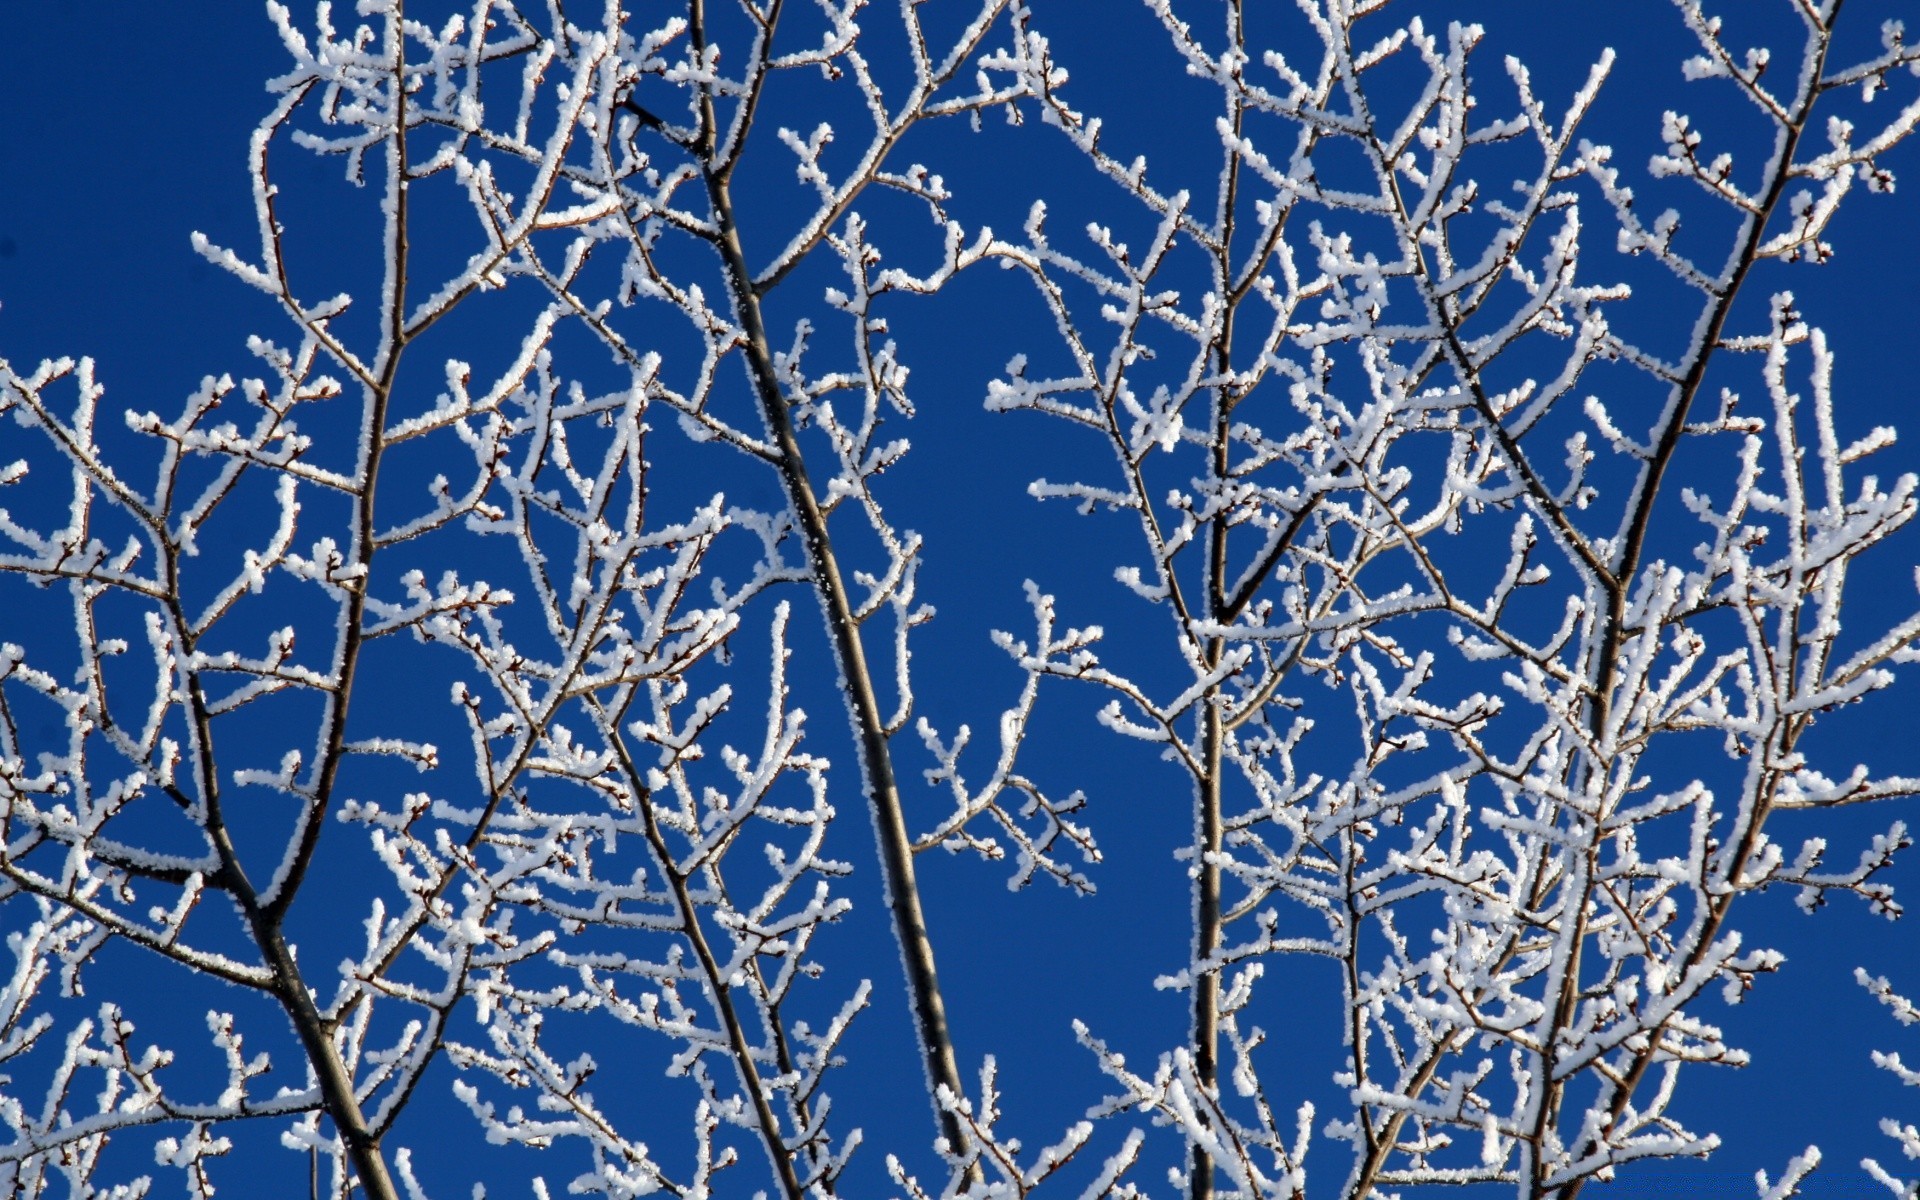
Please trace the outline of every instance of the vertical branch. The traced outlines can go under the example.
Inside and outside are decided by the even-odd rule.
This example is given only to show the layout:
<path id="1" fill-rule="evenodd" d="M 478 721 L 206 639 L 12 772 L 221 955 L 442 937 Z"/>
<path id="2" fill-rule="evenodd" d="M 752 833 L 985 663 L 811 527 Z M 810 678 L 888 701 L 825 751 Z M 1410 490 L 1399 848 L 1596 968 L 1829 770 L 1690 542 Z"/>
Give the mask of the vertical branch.
<path id="1" fill-rule="evenodd" d="M 321 1015 L 284 935 L 284 922 L 318 846 L 346 747 L 346 727 L 364 641 L 366 606 L 376 542 L 376 496 L 393 385 L 406 347 L 405 312 L 409 255 L 406 38 L 402 0 L 392 0 L 384 27 L 391 82 L 391 127 L 384 141 L 386 180 L 384 278 L 381 346 L 373 364 L 377 377 L 366 390 L 355 479 L 354 520 L 348 554 L 350 573 L 342 581 L 344 607 L 313 779 L 286 859 L 263 896 L 248 895 L 241 903 L 253 936 L 276 979 L 276 992 L 308 1056 L 348 1158 L 370 1200 L 399 1200 L 399 1191 L 389 1171 L 379 1140 L 361 1108 L 352 1076 L 339 1054 L 332 1024 Z"/>
<path id="2" fill-rule="evenodd" d="M 723 137 L 712 85 L 700 84 L 694 150 L 712 214 L 713 237 L 741 333 L 748 374 L 782 488 L 798 526 L 840 677 L 875 831 L 885 897 L 903 959 L 915 1030 L 931 1099 L 948 1155 L 963 1162 L 973 1157 L 973 1142 L 956 1111 L 966 1095 L 949 1029 L 891 753 L 888 717 L 882 710 L 860 633 L 860 623 L 789 413 L 761 308 L 762 298 L 843 215 L 865 184 L 878 175 L 887 152 L 926 109 L 939 85 L 965 62 L 986 32 L 999 6 L 988 4 L 937 69 L 923 57 L 917 63 L 917 84 L 900 117 L 885 120 L 876 88 L 856 57 L 854 71 L 877 121 L 873 139 L 858 167 L 840 188 L 825 195 L 820 211 L 757 280 L 748 262 L 732 198 L 731 177 L 772 51 L 777 4 L 758 21 L 756 82 Z M 695 56 L 707 53 L 705 0 L 690 0 L 688 35 Z M 910 38 L 919 43 L 917 18 L 909 5 L 905 12 Z M 977 1161 L 964 1168 L 970 1182 L 982 1179 Z"/>
<path id="3" fill-rule="evenodd" d="M 1626 506 L 1605 601 L 1605 615 L 1595 659 L 1587 734 L 1594 751 L 1608 743 L 1623 644 L 1629 632 L 1626 612 L 1630 589 L 1638 575 L 1662 482 L 1677 454 L 1681 436 L 1744 281 L 1759 260 L 1764 238 L 1792 178 L 1795 156 L 1818 99 L 1833 30 L 1844 0 L 1832 0 L 1820 25 L 1810 27 L 1796 95 L 1789 112 L 1777 120 L 1779 136 L 1759 204 L 1747 216 L 1697 325 L 1683 376 L 1673 387 L 1657 428 L 1657 438 Z M 1660 1037 L 1649 1037 L 1614 1090 L 1606 1123 L 1589 1128 L 1572 1154 L 1576 1163 L 1601 1143 L 1626 1111 L 1658 1053 Z M 1730 854 L 1729 878 L 1738 880 L 1759 838 L 1776 781 L 1771 780 L 1747 801 L 1751 815 Z M 1574 922 L 1576 930 L 1557 997 L 1556 1028 L 1570 1020 L 1579 991 L 1579 958 L 1589 907 L 1583 894 Z M 1682 970 L 1691 970 L 1712 949 L 1738 890 L 1729 890 L 1714 898 Z M 1543 1120 L 1565 1087 L 1562 1080 L 1544 1082 Z M 1582 866 L 1590 880 L 1597 863 L 1598 839 L 1591 840 Z M 1563 1200 L 1577 1198 L 1587 1181 L 1583 1175 L 1558 1191 Z M 1779 762 L 1790 747 L 1768 747 L 1769 760 Z M 1588 774 L 1604 772 L 1608 766 L 1588 757 Z M 1535 1176 L 1534 1195 L 1547 1195 L 1544 1177 Z"/>
<path id="4" fill-rule="evenodd" d="M 688 886 L 688 876 L 679 870 L 653 811 L 653 800 L 645 784 L 645 773 L 634 759 L 615 722 L 594 706 L 607 742 L 612 749 L 644 824 L 645 836 L 659 869 L 671 889 L 681 928 L 698 961 L 704 985 L 725 1030 L 728 1049 L 744 1095 L 752 1108 L 757 1132 L 786 1200 L 803 1200 L 806 1190 L 797 1175 L 791 1151 L 782 1138 L 778 1119 L 771 1108 L 771 1091 L 763 1080 L 733 997 L 733 985 L 719 963 L 701 924 L 697 906 Z"/>
<path id="5" fill-rule="evenodd" d="M 915 875 L 911 839 L 904 820 L 885 722 L 838 560 L 784 401 L 741 241 L 727 180 L 709 171 L 706 184 L 719 232 L 718 241 L 737 314 L 747 338 L 745 350 L 758 408 L 778 456 L 774 464 L 802 534 L 812 578 L 840 671 L 874 824 L 887 903 L 904 958 L 916 1032 L 929 1085 L 957 1100 L 965 1095 L 940 990 L 933 947 Z M 936 1101 L 934 1106 L 951 1154 L 964 1157 L 971 1149 L 968 1135 L 953 1113 Z"/>
<path id="6" fill-rule="evenodd" d="M 1226 109 L 1225 122 L 1233 137 L 1223 140 L 1224 163 L 1219 181 L 1212 262 L 1213 288 L 1222 308 L 1211 354 L 1214 384 L 1209 393 L 1209 450 L 1213 514 L 1207 525 L 1202 593 L 1209 618 L 1218 622 L 1227 605 L 1230 509 L 1224 502 L 1231 469 L 1229 426 L 1237 397 L 1233 389 L 1235 317 L 1238 309 L 1232 252 L 1241 167 L 1237 144 L 1243 126 L 1244 103 L 1237 87 L 1223 87 Z M 1209 696 L 1199 705 L 1201 774 L 1196 778 L 1194 869 L 1192 997 L 1194 1070 L 1199 1085 L 1210 1097 L 1218 1092 L 1220 969 L 1213 961 L 1222 939 L 1222 886 L 1224 696 Z M 1192 1200 L 1210 1200 L 1214 1191 L 1214 1164 L 1205 1146 L 1195 1141 L 1191 1151 L 1189 1194 Z M 1230 0 L 1226 14 L 1226 53 L 1239 56 L 1245 50 L 1241 0 Z M 1215 634 L 1204 641 L 1202 662 L 1208 675 L 1219 674 L 1226 639 Z"/>
<path id="7" fill-rule="evenodd" d="M 1220 968 L 1212 961 L 1220 947 L 1222 926 L 1221 895 L 1223 717 L 1221 704 L 1210 701 L 1202 704 L 1199 718 L 1202 724 L 1199 772 L 1195 777 L 1195 873 L 1193 893 L 1192 1039 L 1196 1082 L 1210 1098 L 1218 1090 L 1219 986 Z M 1189 1195 L 1195 1200 L 1208 1200 L 1214 1193 L 1214 1161 L 1205 1146 L 1196 1140 L 1191 1148 Z M 1210 638 L 1207 645 L 1216 666 L 1223 639 Z"/>

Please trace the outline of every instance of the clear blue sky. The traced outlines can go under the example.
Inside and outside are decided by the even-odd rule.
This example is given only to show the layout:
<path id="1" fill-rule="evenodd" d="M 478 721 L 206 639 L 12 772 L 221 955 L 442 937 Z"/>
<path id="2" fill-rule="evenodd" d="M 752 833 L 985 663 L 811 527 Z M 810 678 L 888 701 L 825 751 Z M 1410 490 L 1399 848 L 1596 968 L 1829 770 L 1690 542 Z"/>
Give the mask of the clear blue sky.
<path id="1" fill-rule="evenodd" d="M 0 162 L 0 353 L 20 370 L 47 356 L 92 354 L 114 405 L 167 411 L 209 374 L 247 371 L 246 335 L 284 336 L 272 307 L 190 251 L 190 230 L 245 247 L 253 218 L 243 154 L 284 51 L 254 4 L 12 4 L 0 9 Z M 1107 856 L 1094 899 L 1075 899 L 1043 883 L 1009 896 L 995 868 L 938 856 L 924 876 L 964 1070 L 996 1053 L 1011 1122 L 1038 1145 L 1108 1091 L 1066 1027 L 1075 1016 L 1143 1063 L 1182 1036 L 1184 1000 L 1149 985 L 1186 954 L 1186 889 L 1168 855 L 1187 830 L 1185 783 L 1093 726 L 1093 697 L 1057 696 L 1041 731 L 1054 743 L 1053 781 L 1085 789 Z M 1027 311 L 1002 280 L 981 277 L 941 304 L 896 317 L 922 411 L 906 432 L 917 448 L 893 481 L 900 523 L 924 532 L 931 548 L 922 594 L 942 612 L 920 649 L 922 711 L 939 725 L 985 728 L 1019 682 L 983 639 L 990 628 L 1023 629 L 1022 577 L 1058 592 L 1069 620 L 1103 620 L 1120 603 L 1104 526 L 1028 500 L 1024 485 L 1066 446 L 1051 431 L 993 425 L 980 410 L 985 382 L 1021 344 Z M 1869 1048 L 1920 1050 L 1850 979 L 1859 964 L 1920 990 L 1920 960 L 1911 919 L 1891 925 L 1844 901 L 1807 919 L 1780 894 L 1753 903 L 1746 925 L 1789 959 L 1741 1008 L 1717 1014 L 1756 1061 L 1744 1072 L 1695 1070 L 1682 1106 L 1727 1140 L 1710 1167 L 1655 1168 L 1598 1195 L 1752 1195 L 1748 1179 L 1817 1141 L 1829 1163 L 1807 1194 L 1834 1198 L 1868 1194 L 1857 1160 L 1898 1154 L 1874 1126 L 1883 1114 L 1913 1120 L 1920 1104 L 1867 1062 Z M 1754 293 L 1790 286 L 1839 349 L 1842 419 L 1853 433 L 1880 422 L 1913 427 L 1889 464 L 1920 465 L 1911 362 L 1920 297 L 1920 220 L 1906 191 L 1889 198 L 1857 195 L 1830 235 L 1839 252 L 1831 266 L 1765 274 Z M 1657 113 L 1681 96 L 1679 20 L 1653 0 L 1464 0 L 1421 7 L 1489 26 L 1483 73 L 1508 52 L 1529 61 L 1542 92 L 1564 97 L 1602 45 L 1615 45 L 1622 60 L 1594 118 L 1594 133 L 1634 169 L 1658 148 Z M 1153 155 L 1156 168 L 1204 170 L 1211 133 L 1178 124 L 1183 86 L 1135 5 L 1077 0 L 1035 6 L 1054 29 L 1086 110 L 1108 114 L 1113 142 Z M 836 1099 L 869 1134 L 860 1194 L 882 1195 L 881 1153 L 917 1154 L 926 1126 L 906 1046 L 893 951 L 870 875 L 864 818 L 848 796 L 845 851 L 862 872 L 837 969 L 874 976 L 877 1004 L 861 1021 Z M 938 141 L 960 220 L 1015 227 L 1033 188 L 1050 188 L 1063 212 L 1097 211 L 1101 187 L 1040 129 Z M 1820 741 L 1839 774 L 1861 757 L 1887 772 L 1920 774 L 1912 686 L 1840 715 Z M 1280 1053 L 1300 1061 L 1299 1094 L 1339 1103 L 1318 1062 L 1333 1028 L 1305 985 L 1299 1008 L 1262 1011 Z M 288 159 L 285 187 L 330 197 L 294 208 L 302 236 L 324 241 L 331 221 L 364 222 L 378 195 L 339 187 L 333 168 Z M 1910 530 L 1883 553 L 1858 605 L 1873 626 L 1912 606 L 1916 535 Z M 820 680 L 812 728 L 822 751 L 852 764 L 833 701 Z M 1837 861 L 1896 812 L 1849 812 L 1832 826 Z M 462 1179 L 461 1135 L 423 1150 Z M 190 1030 L 208 994 L 182 988 L 175 1018 Z M 1904 5 L 1859 3 L 1857 32 Z M 0 580 L 0 641 L 21 617 Z M 1032 173 L 995 187 L 992 173 L 1012 161 Z M 1920 185 L 1911 146 L 1890 161 Z M 144 1003 L 165 1008 L 173 993 L 156 979 Z M 603 1089 L 620 1073 L 618 1052 L 603 1055 Z M 1896 885 L 1920 883 L 1911 860 L 1891 875 Z M 764 481 L 719 484 L 753 500 Z M 0 463 L 21 434 L 0 426 Z M 275 1194 L 232 1179 L 233 1196 Z M 440 1184 L 435 1196 L 465 1195 L 464 1185 Z"/>

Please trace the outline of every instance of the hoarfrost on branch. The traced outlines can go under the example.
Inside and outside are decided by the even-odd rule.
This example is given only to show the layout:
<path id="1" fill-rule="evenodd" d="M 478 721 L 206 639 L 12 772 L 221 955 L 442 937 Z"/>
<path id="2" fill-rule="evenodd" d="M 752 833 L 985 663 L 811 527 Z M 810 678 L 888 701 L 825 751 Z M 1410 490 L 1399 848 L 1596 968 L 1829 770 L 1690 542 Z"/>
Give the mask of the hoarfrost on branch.
<path id="1" fill-rule="evenodd" d="M 244 1131 L 270 1128 L 312 1195 L 420 1198 L 467 1188 L 420 1165 L 455 1115 L 500 1153 L 495 1193 L 997 1196 L 1146 1196 L 1155 1153 L 1187 1197 L 1386 1197 L 1474 1184 L 1565 1200 L 1651 1160 L 1709 1156 L 1720 1141 L 1676 1100 L 1707 1068 L 1749 1061 L 1712 1017 L 1783 964 L 1744 917 L 1764 890 L 1900 913 L 1883 872 L 1910 838 L 1894 816 L 1865 844 L 1828 844 L 1835 809 L 1900 801 L 1919 781 L 1825 759 L 1806 733 L 1885 688 L 1920 654 L 1920 616 L 1842 631 L 1855 564 L 1915 515 L 1915 477 L 1874 474 L 1892 429 L 1853 439 L 1828 337 L 1788 290 L 1790 271 L 1851 252 L 1834 219 L 1857 185 L 1881 193 L 1920 114 L 1920 55 L 1893 21 L 1862 57 L 1838 0 L 1779 0 L 1774 44 L 1749 47 L 1693 0 L 1674 0 L 1688 86 L 1766 132 L 1736 139 L 1676 111 L 1645 132 L 1650 158 L 1588 140 L 1615 54 L 1564 80 L 1482 49 L 1495 35 L 1375 0 L 1301 0 L 1284 39 L 1241 3 L 1145 5 L 1208 113 L 1182 134 L 1218 162 L 1204 188 L 1176 187 L 1078 99 L 1070 10 L 1034 0 L 645 5 L 361 2 L 352 13 L 267 6 L 288 58 L 248 152 L 256 237 L 193 249 L 280 308 L 243 378 L 220 373 L 165 413 L 118 405 L 88 358 L 0 365 L 1 506 L 0 891 L 13 966 L 0 987 L 0 1175 L 11 1195 L 145 1196 L 168 1171 L 209 1197 Z M 1180 992 L 1191 1019 L 1131 1062 L 1110 1030 L 1075 1026 L 1109 1093 L 1037 1150 L 1008 1130 L 992 1046 L 955 1046 L 935 957 L 967 915 L 926 909 L 915 856 L 939 847 L 1092 894 L 1122 814 L 1074 777 L 1089 737 L 1146 741 L 1192 804 L 1192 839 L 1162 855 L 1170 879 L 1190 881 L 1190 946 L 1140 951 L 1140 988 Z M 1046 448 L 1028 493 L 1116 530 L 1106 612 L 1024 583 L 1030 627 L 997 634 L 981 679 L 1018 681 L 986 733 L 936 726 L 918 697 L 956 684 L 916 665 L 924 562 L 942 547 L 896 521 L 917 394 L 889 314 L 948 303 L 947 373 L 985 380 L 980 444 Z M 868 1148 L 833 1099 L 894 1078 L 847 1049 L 864 1010 L 900 1001 L 891 972 L 838 947 L 854 874 L 874 874 L 897 945 L 927 1123 L 921 1143 Z M 382 232 L 362 294 L 313 291 L 279 183 L 286 155 L 315 155 L 365 190 Z M 1337 994 L 1341 1067 L 1326 1081 L 1269 1069 L 1298 959 Z M 201 1035 L 151 1045 L 113 992 L 128 979 L 216 981 Z M 952 285 L 963 276 L 1043 315 L 988 366 Z M 1821 1161 L 1817 1148 L 1757 1176 L 1760 1196 L 1790 1197 Z M 640 1046 L 684 1108 L 633 1102 L 659 1079 L 607 1076 Z M 998 153 L 1053 155 L 1076 184 L 981 168 Z M 1064 742 L 1039 713 L 1093 695 L 1099 724 Z M 998 231 L 970 216 L 969 187 L 1026 215 Z M 484 304 L 516 314 L 516 340 L 471 333 Z M 1866 969 L 1859 982 L 1908 1023 L 1914 1007 Z M 1863 1169 L 1899 1196 L 1917 1185 L 1873 1159 Z M 1920 1136 L 1892 1118 L 1882 1125 L 1910 1161 Z M 804 712 L 833 678 L 844 713 Z"/>

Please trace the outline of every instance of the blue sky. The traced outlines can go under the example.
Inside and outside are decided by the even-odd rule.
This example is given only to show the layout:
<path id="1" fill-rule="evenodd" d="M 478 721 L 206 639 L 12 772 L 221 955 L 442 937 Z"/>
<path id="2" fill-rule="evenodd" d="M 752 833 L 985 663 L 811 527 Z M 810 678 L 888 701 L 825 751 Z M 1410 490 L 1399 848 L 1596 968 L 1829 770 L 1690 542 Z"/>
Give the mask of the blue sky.
<path id="1" fill-rule="evenodd" d="M 0 142 L 8 183 L 0 192 L 0 354 L 22 371 L 45 356 L 93 355 L 113 406 L 167 411 L 209 374 L 247 371 L 246 335 L 285 336 L 273 307 L 191 252 L 190 230 L 244 247 L 252 222 L 244 148 L 285 55 L 264 15 L 245 3 L 9 6 L 0 11 Z M 1040 724 L 1049 786 L 1084 789 L 1106 856 L 1089 899 L 1043 884 L 1010 895 L 996 867 L 931 855 L 922 872 L 964 1071 L 989 1052 L 999 1057 L 1009 1122 L 1039 1145 L 1108 1091 L 1067 1028 L 1075 1017 L 1144 1063 L 1182 1036 L 1183 999 L 1150 983 L 1183 964 L 1187 887 L 1170 855 L 1189 827 L 1185 782 L 1093 725 L 1094 697 L 1050 693 Z M 1027 481 L 1081 451 L 1052 428 L 981 412 L 986 385 L 1044 317 L 1009 281 L 983 271 L 937 301 L 892 316 L 915 381 L 914 451 L 892 479 L 894 514 L 929 540 L 922 592 L 941 612 L 918 648 L 921 711 L 937 725 L 987 727 L 1020 682 L 984 639 L 990 629 L 1024 629 L 1023 578 L 1060 594 L 1064 619 L 1137 632 L 1111 568 L 1126 553 L 1117 524 L 1031 501 Z M 1788 959 L 1741 1007 L 1713 1013 L 1755 1058 L 1745 1071 L 1696 1070 L 1681 1105 L 1726 1140 L 1710 1165 L 1654 1166 L 1599 1195 L 1751 1195 L 1749 1178 L 1817 1141 L 1828 1162 L 1807 1195 L 1866 1195 L 1860 1157 L 1897 1154 L 1875 1127 L 1882 1114 L 1911 1120 L 1916 1105 L 1867 1055 L 1911 1040 L 1850 978 L 1858 964 L 1920 990 L 1912 920 L 1889 924 L 1844 899 L 1808 919 L 1776 894 L 1753 901 L 1745 924 Z M 1828 236 L 1839 252 L 1824 268 L 1768 268 L 1751 283 L 1750 310 L 1785 286 L 1836 345 L 1842 433 L 1906 421 L 1912 406 L 1911 330 L 1920 306 L 1920 225 L 1906 193 L 1854 197 Z M 1419 6 L 1439 19 L 1479 20 L 1489 28 L 1483 72 L 1509 52 L 1529 62 L 1543 93 L 1564 98 L 1603 44 L 1621 57 L 1590 126 L 1633 169 L 1658 149 L 1658 111 L 1683 103 L 1679 20 L 1662 3 L 1466 1 Z M 894 960 L 855 798 L 848 796 L 842 854 L 855 860 L 854 909 L 830 958 L 843 979 L 872 976 L 878 1002 L 860 1020 L 836 1101 L 868 1135 L 860 1194 L 882 1194 L 881 1154 L 899 1152 L 926 1173 L 924 1104 L 917 1089 Z M 1132 6 L 1069 0 L 1036 6 L 1075 75 L 1075 102 L 1108 118 L 1111 143 L 1151 155 L 1155 168 L 1208 187 L 1210 133 L 1193 123 L 1193 96 Z M 1069 221 L 1106 210 L 1112 201 L 1053 132 L 1033 124 L 1023 130 L 939 131 L 921 148 L 956 187 L 955 217 L 1011 230 L 1038 191 Z M 1920 776 L 1910 685 L 1841 713 L 1814 740 L 1839 773 L 1862 758 L 1884 772 Z M 317 256 L 364 233 L 377 193 L 344 187 L 335 167 L 287 156 L 288 222 Z M 1330 1111 L 1340 1096 L 1326 1081 L 1331 1003 L 1307 974 L 1263 1015 L 1290 1083 Z M 1909 530 L 1878 554 L 1855 602 L 1865 627 L 1880 627 L 1912 608 L 1916 534 Z M 103 962 L 104 979 L 139 996 L 151 1028 L 193 1028 L 211 991 L 160 980 L 129 958 Z M 435 1196 L 461 1195 L 475 1178 L 518 1196 L 446 1106 L 447 1135 L 412 1133 L 418 1155 L 448 1173 Z M 678 1106 L 648 1052 L 603 1051 L 602 1088 L 631 1087 L 640 1105 Z M 852 765 L 818 653 L 799 686 L 819 751 Z M 45 610 L 0 579 L 0 640 L 50 635 Z M 1843 812 L 1829 827 L 1837 860 L 1912 806 Z M 711 483 L 750 503 L 773 503 L 769 484 L 744 477 Z M 476 341 L 515 335 L 505 311 L 460 328 Z M 1853 32 L 1865 38 L 1900 5 L 1858 3 Z M 1693 316 L 1648 302 L 1634 316 L 1649 331 Z M 1883 473 L 1920 465 L 1919 436 L 1888 454 Z M 268 1138 L 245 1161 L 287 1169 Z M 1165 672 L 1144 641 L 1114 650 Z M 395 664 L 390 695 L 407 705 L 407 664 Z M 1889 874 L 1896 887 L 1920 882 L 1910 859 Z M 234 1178 L 232 1195 L 288 1195 Z M 776 229 L 781 200 L 768 182 L 764 218 Z M 1173 1160 L 1165 1135 L 1148 1160 L 1159 1171 Z M 1918 165 L 1908 146 L 1887 160 L 1896 171 Z M 0 460 L 20 432 L 0 427 Z M 1139 1181 L 1160 1195 L 1164 1178 L 1145 1171 Z"/>

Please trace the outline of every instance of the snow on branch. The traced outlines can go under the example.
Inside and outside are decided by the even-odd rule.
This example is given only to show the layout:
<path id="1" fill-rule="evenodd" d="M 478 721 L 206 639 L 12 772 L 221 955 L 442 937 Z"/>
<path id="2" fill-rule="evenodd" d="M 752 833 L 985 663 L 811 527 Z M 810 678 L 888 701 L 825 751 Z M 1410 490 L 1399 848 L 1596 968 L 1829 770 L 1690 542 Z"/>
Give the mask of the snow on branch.
<path id="1" fill-rule="evenodd" d="M 1161 1166 L 1190 1200 L 1401 1195 L 1483 1184 L 1563 1200 L 1645 1164 L 1721 1152 L 1697 1081 L 1765 1054 L 1717 1014 L 1788 968 L 1750 898 L 1768 890 L 1890 918 L 1910 821 L 1848 826 L 1836 813 L 1920 793 L 1883 753 L 1820 735 L 1887 697 L 1920 654 L 1920 606 L 1862 604 L 1920 505 L 1894 429 L 1855 421 L 1836 344 L 1779 280 L 1846 251 L 1857 192 L 1886 193 L 1920 119 L 1920 56 L 1896 21 L 1855 57 L 1837 4 L 1794 0 L 1791 38 L 1751 47 L 1695 0 L 1676 0 L 1669 32 L 1694 111 L 1658 115 L 1626 150 L 1592 141 L 1621 55 L 1597 49 L 1561 80 L 1492 54 L 1504 31 L 1407 15 L 1382 0 L 1304 0 L 1270 14 L 1165 0 L 1092 20 L 1017 0 L 652 5 L 363 2 L 267 10 L 287 57 L 246 155 L 254 222 L 244 247 L 191 236 L 196 254 L 271 300 L 283 328 L 173 402 L 123 401 L 88 357 L 0 369 L 0 795 L 0 892 L 12 965 L 0 959 L 0 1184 L 22 1195 L 148 1195 L 158 1166 L 198 1198 L 277 1153 L 314 1196 L 423 1200 L 473 1183 L 428 1171 L 425 1141 L 487 1142 L 534 1193 L 865 1195 L 882 1172 L 909 1197 L 1138 1196 Z M 1005 1013 L 948 1014 L 1004 981 L 942 987 L 974 916 L 934 847 L 1006 864 L 1013 891 L 1043 874 L 1099 907 L 1137 893 L 1188 914 L 1177 944 L 1139 948 L 1137 982 L 1186 1010 L 1167 1027 L 1075 1029 L 1092 1088 L 1056 1140 L 1028 1148 L 992 1053 Z M 1039 539 L 1079 536 L 1109 561 L 1088 580 L 985 580 L 1026 603 L 1030 627 L 991 635 L 1020 685 L 968 722 L 992 676 L 933 621 L 956 540 L 978 539 L 992 568 Z M 294 227 L 297 155 L 364 191 L 376 238 Z M 1108 753 L 1182 808 L 1174 844 L 1148 847 L 1101 794 Z M 1171 78 L 1083 89 L 1113 56 L 1088 48 L 1141 17 Z M 1008 464 L 1031 464 L 1032 523 L 976 520 Z M 925 1117 L 919 1141 L 860 1154 L 878 1094 Z M 976 453 L 925 463 L 907 433 L 933 405 Z M 1757 1189 L 1785 1200 L 1820 1166 L 1812 1146 Z M 860 959 L 868 919 L 891 925 L 900 961 Z M 1906 1022 L 1915 1007 L 1863 970 L 1859 982 Z M 205 996 L 206 1044 L 169 1022 Z M 1909 1198 L 1917 1185 L 1869 1159 L 1870 1177 Z M 1107 883 L 1105 857 L 1161 864 Z M 1881 1126 L 1914 1159 L 1920 1134 Z"/>

